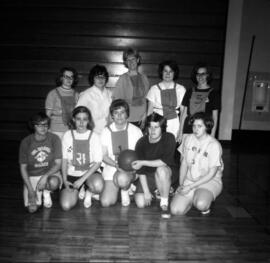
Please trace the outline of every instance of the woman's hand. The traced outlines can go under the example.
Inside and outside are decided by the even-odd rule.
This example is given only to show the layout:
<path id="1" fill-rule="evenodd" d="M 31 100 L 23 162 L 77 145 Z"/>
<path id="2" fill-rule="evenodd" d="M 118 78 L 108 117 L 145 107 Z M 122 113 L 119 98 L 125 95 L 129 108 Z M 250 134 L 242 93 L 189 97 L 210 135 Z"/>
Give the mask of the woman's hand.
<path id="1" fill-rule="evenodd" d="M 68 181 L 65 181 L 63 182 L 66 189 L 68 189 L 73 188 L 73 184 L 72 183 Z"/>
<path id="2" fill-rule="evenodd" d="M 189 193 L 192 189 L 190 185 L 185 185 L 187 186 L 179 186 L 176 191 L 176 192 L 174 193 L 179 194 L 185 195 Z"/>
<path id="3" fill-rule="evenodd" d="M 82 185 L 84 182 L 83 178 L 81 176 L 80 178 L 76 180 L 73 184 L 73 188 L 78 190 Z"/>
<path id="4" fill-rule="evenodd" d="M 148 191 L 144 193 L 144 197 L 146 206 L 152 205 L 151 204 L 151 202 L 153 197 L 151 193 L 151 192 Z"/>
<path id="5" fill-rule="evenodd" d="M 28 199 L 29 205 L 36 205 L 37 197 L 36 192 L 34 191 L 28 191 Z"/>
<path id="6" fill-rule="evenodd" d="M 40 191 L 44 190 L 46 186 L 48 177 L 47 175 L 43 175 L 39 180 L 36 187 L 37 190 Z"/>
<path id="7" fill-rule="evenodd" d="M 131 165 L 134 170 L 139 170 L 143 165 L 143 161 L 139 160 L 135 160 L 137 161 L 133 161 Z"/>

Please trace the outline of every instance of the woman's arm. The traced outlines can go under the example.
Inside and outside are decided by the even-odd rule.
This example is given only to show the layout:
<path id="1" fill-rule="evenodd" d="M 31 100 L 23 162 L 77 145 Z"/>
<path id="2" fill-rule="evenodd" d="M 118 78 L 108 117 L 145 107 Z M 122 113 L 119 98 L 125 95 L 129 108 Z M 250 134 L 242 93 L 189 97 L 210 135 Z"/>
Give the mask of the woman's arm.
<path id="1" fill-rule="evenodd" d="M 69 182 L 67 180 L 68 161 L 67 159 L 63 159 L 62 162 L 62 170 L 61 168 L 62 172 L 63 182 L 66 188 L 68 188 L 73 184 Z"/>
<path id="2" fill-rule="evenodd" d="M 167 165 L 166 163 L 159 159 L 155 160 L 137 160 L 133 162 L 132 161 L 132 165 L 133 169 L 138 170 L 143 166 L 154 167 L 159 167 Z"/>
<path id="3" fill-rule="evenodd" d="M 139 177 L 140 183 L 141 183 L 144 195 L 145 203 L 146 205 L 150 205 L 151 204 L 152 196 L 152 195 L 149 189 L 146 177 L 144 174 L 140 174 Z"/>
<path id="4" fill-rule="evenodd" d="M 183 133 L 184 123 L 187 116 L 187 108 L 186 106 L 182 106 L 181 104 L 180 108 L 180 112 L 179 123 L 180 123 L 177 139 L 178 142 L 180 143 L 182 140 Z"/>
<path id="5" fill-rule="evenodd" d="M 92 166 L 77 180 L 73 183 L 73 187 L 76 189 L 79 189 L 84 182 L 94 173 L 95 173 L 98 168 L 100 167 L 101 163 L 99 162 L 94 162 Z"/>
<path id="6" fill-rule="evenodd" d="M 33 190 L 32 184 L 31 184 L 27 170 L 27 164 L 20 164 L 20 170 L 23 181 L 28 190 L 28 195 L 29 203 L 32 204 L 36 204 L 36 192 L 34 188 Z"/>
<path id="7" fill-rule="evenodd" d="M 153 112 L 154 107 L 153 102 L 152 102 L 148 100 L 148 107 L 147 112 L 147 116 L 151 115 Z"/>
<path id="8" fill-rule="evenodd" d="M 211 136 L 214 137 L 215 137 L 216 132 L 217 128 L 218 120 L 218 110 L 213 110 L 212 112 L 212 116 L 214 123 L 214 125 L 211 132 Z"/>

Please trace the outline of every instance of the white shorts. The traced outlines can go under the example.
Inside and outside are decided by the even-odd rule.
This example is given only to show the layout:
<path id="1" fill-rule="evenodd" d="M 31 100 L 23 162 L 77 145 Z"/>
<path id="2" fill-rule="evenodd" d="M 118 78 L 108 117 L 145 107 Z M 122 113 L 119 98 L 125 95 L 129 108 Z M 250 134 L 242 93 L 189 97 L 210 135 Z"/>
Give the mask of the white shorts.
<path id="1" fill-rule="evenodd" d="M 212 193 L 213 195 L 214 201 L 218 195 L 222 192 L 223 186 L 223 185 L 221 180 L 217 180 L 213 179 L 212 180 L 193 189 L 187 194 L 185 196 L 189 198 L 193 198 L 194 194 L 197 189 L 205 189 Z M 194 182 L 187 179 L 184 182 L 184 184 L 185 186 L 194 183 Z"/>

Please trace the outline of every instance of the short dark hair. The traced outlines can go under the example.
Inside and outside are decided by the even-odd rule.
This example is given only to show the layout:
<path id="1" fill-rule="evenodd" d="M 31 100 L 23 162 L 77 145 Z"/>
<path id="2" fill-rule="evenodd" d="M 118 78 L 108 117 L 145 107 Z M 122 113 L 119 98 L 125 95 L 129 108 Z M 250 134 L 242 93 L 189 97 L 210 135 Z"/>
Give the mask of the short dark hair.
<path id="1" fill-rule="evenodd" d="M 94 79 L 96 76 L 103 75 L 105 77 L 106 81 L 107 84 L 109 77 L 109 76 L 108 72 L 105 66 L 101 65 L 98 65 L 98 64 L 91 68 L 91 69 L 88 76 L 88 80 L 91 87 L 92 86 L 94 85 Z"/>
<path id="2" fill-rule="evenodd" d="M 125 66 L 128 67 L 126 61 L 127 61 L 127 57 L 130 56 L 134 56 L 137 60 L 138 58 L 138 62 L 137 65 L 139 66 L 141 63 L 141 57 L 138 50 L 130 47 L 126 49 L 123 53 L 123 61 Z"/>
<path id="3" fill-rule="evenodd" d="M 77 70 L 72 67 L 65 67 L 61 68 L 55 80 L 57 86 L 61 86 L 63 82 L 62 80 L 64 72 L 67 71 L 71 71 L 73 74 L 73 79 L 72 88 L 74 88 L 78 83 L 79 79 Z"/>
<path id="4" fill-rule="evenodd" d="M 162 133 L 165 133 L 166 131 L 167 125 L 167 121 L 165 117 L 155 112 L 152 113 L 152 114 L 147 117 L 146 122 L 146 127 L 149 128 L 150 126 L 150 122 L 158 122 L 161 128 Z"/>
<path id="5" fill-rule="evenodd" d="M 42 122 L 47 121 L 49 127 L 50 125 L 50 119 L 46 114 L 45 112 L 41 111 L 31 116 L 30 120 L 28 121 L 28 125 L 29 129 L 33 132 L 35 131 L 35 127 L 34 126 Z"/>
<path id="6" fill-rule="evenodd" d="M 125 100 L 121 99 L 115 99 L 117 100 L 113 100 L 110 106 L 110 115 L 112 116 L 114 111 L 122 107 L 124 108 L 127 115 L 127 119 L 128 118 L 130 113 L 129 110 L 129 106 L 127 102 Z"/>
<path id="7" fill-rule="evenodd" d="M 172 70 L 174 73 L 174 77 L 173 79 L 174 81 L 178 79 L 179 75 L 179 68 L 177 62 L 173 60 L 167 60 L 162 62 L 161 62 L 158 67 L 158 74 L 160 79 L 162 80 L 163 76 L 163 71 L 165 67 L 165 66 L 169 66 Z"/>
<path id="8" fill-rule="evenodd" d="M 198 84 L 196 76 L 199 69 L 201 68 L 205 68 L 207 72 L 208 75 L 206 80 L 208 85 L 209 84 L 211 83 L 213 79 L 213 75 L 209 68 L 209 67 L 206 63 L 202 62 L 198 62 L 193 68 L 191 74 L 191 79 L 193 83 L 197 85 Z"/>
<path id="9" fill-rule="evenodd" d="M 195 120 L 202 120 L 206 128 L 207 133 L 210 134 L 212 129 L 214 125 L 214 123 L 213 119 L 211 115 L 207 114 L 204 112 L 199 112 L 195 113 L 195 114 L 191 116 L 191 117 L 189 122 L 192 126 Z"/>
<path id="10" fill-rule="evenodd" d="M 94 123 L 91 112 L 90 111 L 87 107 L 83 106 L 79 106 L 75 108 L 72 112 L 72 117 L 75 118 L 77 114 L 82 113 L 86 113 L 88 116 L 89 121 L 87 125 L 87 129 L 92 130 L 93 130 L 95 126 Z M 73 119 L 71 121 L 71 125 L 72 129 L 76 129 L 75 123 Z"/>

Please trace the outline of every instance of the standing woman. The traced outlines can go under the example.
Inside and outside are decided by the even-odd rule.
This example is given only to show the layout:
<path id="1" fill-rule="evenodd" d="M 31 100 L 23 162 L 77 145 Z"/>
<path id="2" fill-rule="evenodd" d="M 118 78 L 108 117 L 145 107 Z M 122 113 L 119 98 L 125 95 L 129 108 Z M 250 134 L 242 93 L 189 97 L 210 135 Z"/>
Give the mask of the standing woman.
<path id="1" fill-rule="evenodd" d="M 63 135 L 68 129 L 68 125 L 71 118 L 72 111 L 74 108 L 78 99 L 78 93 L 74 91 L 74 89 L 78 82 L 78 73 L 74 68 L 70 67 L 64 67 L 60 70 L 56 79 L 56 83 L 57 87 L 49 92 L 46 99 L 45 103 L 46 113 L 49 117 L 51 121 L 50 131 L 59 136 L 61 140 Z"/>
<path id="2" fill-rule="evenodd" d="M 158 71 L 159 77 L 162 81 L 156 85 L 152 86 L 149 91 L 146 98 L 149 102 L 148 109 L 148 115 L 155 112 L 163 116 L 167 119 L 167 132 L 171 132 L 177 140 L 180 130 L 180 122 L 177 109 L 180 108 L 180 119 L 182 118 L 183 106 L 181 105 L 186 90 L 185 90 L 184 86 L 177 84 L 176 81 L 179 75 L 179 69 L 177 63 L 174 61 L 165 61 L 159 64 Z"/>
<path id="3" fill-rule="evenodd" d="M 188 90 L 185 95 L 182 103 L 184 107 L 183 120 L 184 126 L 183 124 L 180 138 L 184 134 L 188 134 L 192 133 L 192 126 L 190 122 L 191 116 L 197 112 L 204 112 L 208 115 L 212 117 L 214 124 L 211 133 L 212 136 L 215 137 L 218 121 L 218 117 L 221 106 L 220 95 L 218 91 L 210 87 L 210 84 L 212 80 L 212 74 L 209 70 L 207 65 L 203 63 L 198 63 L 193 69 L 191 75 L 192 80 L 196 86 Z"/>
<path id="4" fill-rule="evenodd" d="M 79 106 L 74 109 L 72 114 L 73 118 L 72 121 L 73 129 L 66 132 L 63 137 L 62 144 L 62 154 L 63 152 L 62 168 L 63 182 L 66 189 L 62 190 L 60 198 L 60 204 L 64 210 L 68 210 L 75 206 L 77 202 L 78 192 L 74 191 L 77 196 L 74 197 L 74 193 L 73 189 L 77 190 L 81 189 L 80 194 L 81 199 L 84 199 L 84 207 L 89 208 L 92 203 L 91 197 L 93 192 L 97 194 L 102 192 L 104 186 L 104 182 L 101 174 L 97 172 L 101 164 L 102 158 L 102 149 L 99 136 L 93 131 L 94 125 L 90 111 L 85 106 Z M 86 185 L 87 191 L 84 190 Z"/>
<path id="5" fill-rule="evenodd" d="M 193 205 L 204 214 L 209 213 L 211 204 L 222 191 L 222 174 L 223 170 L 222 151 L 220 143 L 213 137 L 210 134 L 214 123 L 211 117 L 202 112 L 194 114 L 191 120 L 193 133 L 188 135 L 180 146 L 180 152 L 182 156 L 179 181 L 180 185 L 171 203 L 171 214 L 182 215 L 187 213 Z"/>
<path id="6" fill-rule="evenodd" d="M 78 102 L 76 106 L 83 106 L 87 107 L 90 111 L 95 125 L 94 131 L 100 135 L 103 129 L 109 122 L 109 108 L 112 101 L 112 93 L 110 89 L 105 87 L 109 79 L 109 75 L 107 70 L 105 66 L 100 65 L 96 65 L 89 71 L 89 83 L 91 87 L 86 90 L 80 94 Z"/>
<path id="7" fill-rule="evenodd" d="M 52 206 L 52 201 L 50 192 L 60 187 L 61 181 L 61 176 L 59 171 L 61 166 L 62 153 L 61 152 L 61 142 L 58 136 L 47 131 L 49 130 L 50 120 L 46 114 L 41 112 L 34 115 L 31 119 L 29 123 L 33 133 L 23 139 L 20 145 L 19 156 L 20 169 L 24 184 L 23 190 L 24 204 L 31 213 L 35 212 L 42 203 L 44 207 L 49 208 Z M 53 185 L 50 184 L 54 181 Z"/>
<path id="8" fill-rule="evenodd" d="M 129 121 L 139 127 L 144 128 L 145 119 L 147 114 L 147 102 L 145 97 L 149 89 L 149 82 L 147 76 L 139 72 L 138 68 L 141 63 L 141 57 L 138 51 L 132 48 L 127 48 L 123 53 L 123 57 L 124 65 L 128 68 L 128 72 L 127 72 L 120 76 L 113 91 L 113 99 L 123 99 L 127 101 L 129 105 L 130 111 Z"/>

